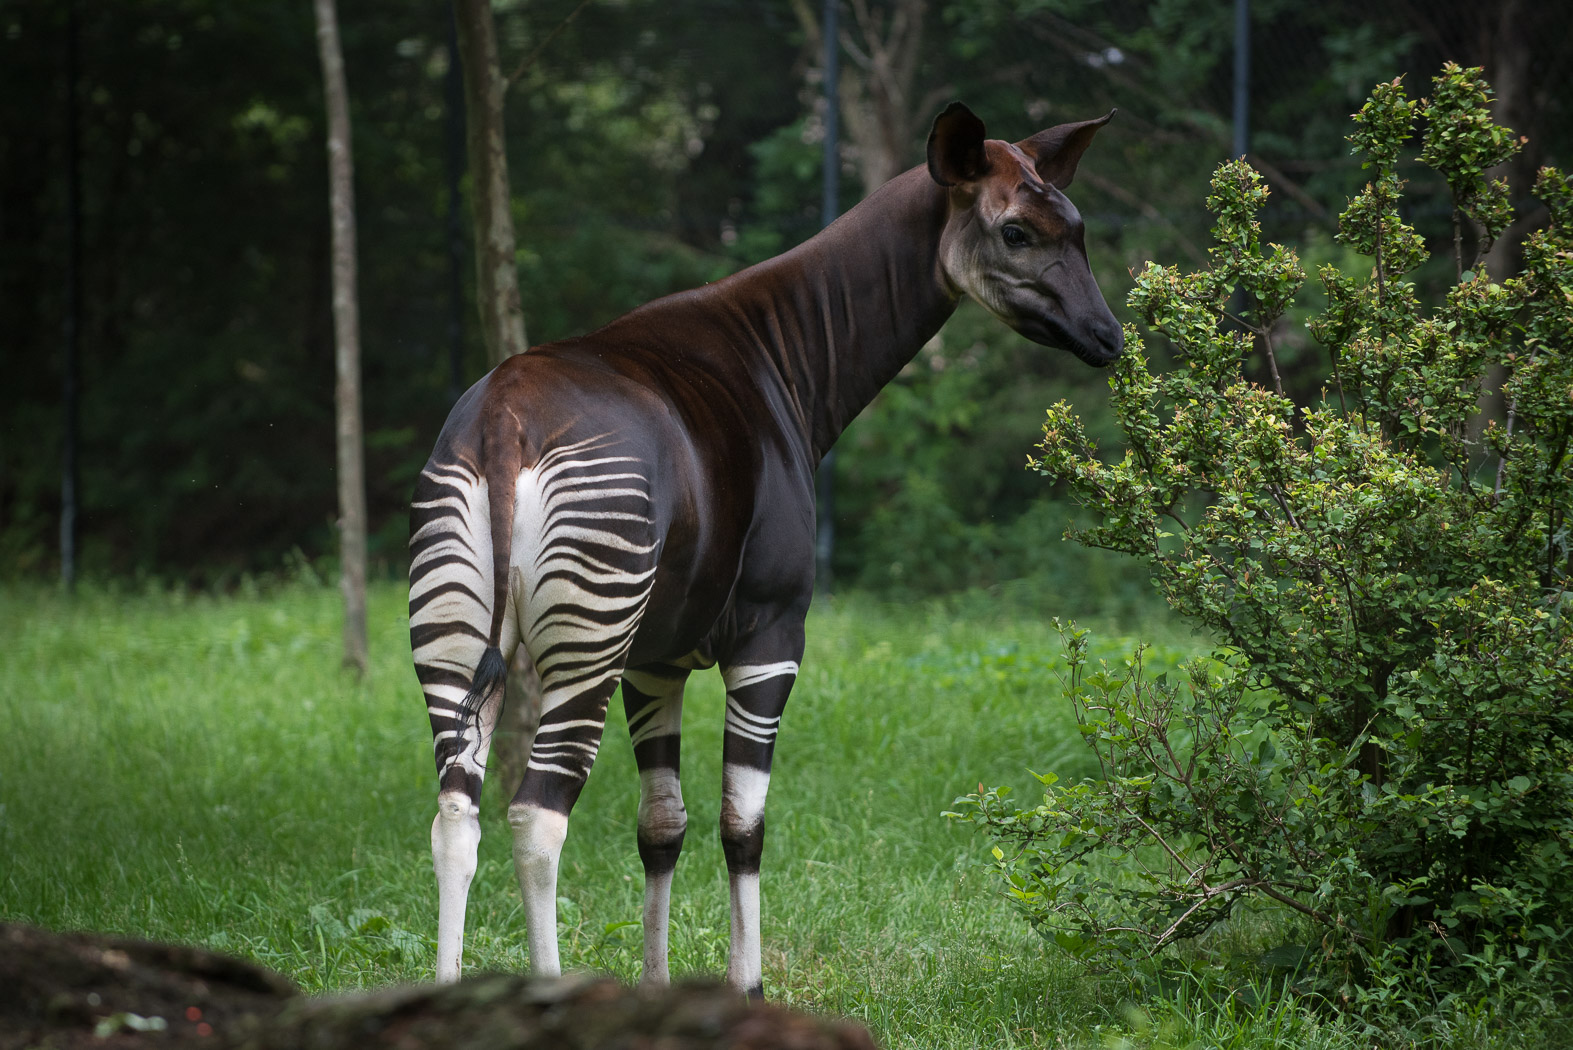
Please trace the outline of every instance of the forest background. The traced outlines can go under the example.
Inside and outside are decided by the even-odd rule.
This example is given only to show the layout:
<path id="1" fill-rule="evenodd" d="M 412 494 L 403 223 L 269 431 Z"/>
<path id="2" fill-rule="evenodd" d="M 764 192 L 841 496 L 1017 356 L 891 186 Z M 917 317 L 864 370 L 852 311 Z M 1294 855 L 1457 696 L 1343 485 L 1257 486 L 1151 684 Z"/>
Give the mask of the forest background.
<path id="1" fill-rule="evenodd" d="M 147 576 L 221 588 L 247 575 L 328 568 L 334 559 L 333 336 L 321 77 L 309 4 L 127 0 L 80 7 L 81 348 L 79 565 L 88 577 Z M 525 318 L 533 344 L 588 331 L 647 299 L 715 279 L 792 246 L 818 230 L 825 112 L 818 2 L 811 0 L 540 0 L 496 2 L 502 68 L 518 75 L 508 94 L 508 144 Z M 1006 139 L 1120 108 L 1084 163 L 1071 193 L 1086 218 L 1093 269 L 1122 320 L 1132 272 L 1149 259 L 1197 265 L 1208 242 L 1203 200 L 1211 170 L 1232 152 L 1235 5 L 1214 0 L 850 0 L 841 7 L 843 209 L 921 156 L 932 114 L 959 97 Z M 980 586 L 1031 605 L 1074 587 L 1107 611 L 1152 600 L 1137 568 L 1058 542 L 1071 508 L 1022 466 L 1048 405 L 1065 396 L 1109 437 L 1103 377 L 1063 354 L 1030 344 L 976 309 L 965 307 L 844 436 L 836 476 L 836 582 L 896 598 Z M 475 318 L 467 216 L 449 188 L 464 143 L 447 4 L 406 0 L 340 0 L 356 159 L 367 474 L 374 568 L 403 575 L 409 491 L 451 403 L 488 368 Z M 1494 278 L 1514 272 L 1513 246 L 1544 217 L 1528 190 L 1541 163 L 1572 163 L 1573 7 L 1562 4 L 1250 0 L 1249 155 L 1274 192 L 1263 223 L 1269 238 L 1295 244 L 1308 266 L 1345 259 L 1331 235 L 1345 199 L 1366 180 L 1342 138 L 1372 83 L 1402 75 L 1418 95 L 1444 60 L 1482 66 L 1497 91 L 1497 119 L 1530 139 L 1508 172 L 1520 219 L 1488 264 Z M 48 577 L 59 571 L 64 316 L 67 294 L 67 5 L 46 0 L 5 0 L 0 22 L 0 578 Z M 1447 187 L 1416 181 L 1412 221 L 1426 237 L 1452 243 Z M 1290 394 L 1310 398 L 1297 363 L 1308 342 L 1299 314 L 1286 320 L 1279 360 Z M 1453 277 L 1439 250 L 1436 288 Z"/>

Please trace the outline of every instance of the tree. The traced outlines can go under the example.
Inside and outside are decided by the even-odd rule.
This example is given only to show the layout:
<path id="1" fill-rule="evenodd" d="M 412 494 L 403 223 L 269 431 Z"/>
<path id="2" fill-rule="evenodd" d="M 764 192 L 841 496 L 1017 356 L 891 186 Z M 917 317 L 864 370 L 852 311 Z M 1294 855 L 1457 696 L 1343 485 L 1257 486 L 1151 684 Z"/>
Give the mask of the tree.
<path id="1" fill-rule="evenodd" d="M 895 0 L 882 6 L 869 4 L 869 0 L 850 0 L 851 25 L 839 31 L 839 46 L 849 61 L 842 66 L 839 78 L 840 113 L 848 142 L 848 156 L 856 166 L 865 196 L 911 165 L 920 136 L 927 129 L 936 109 L 953 89 L 940 84 L 919 92 L 917 77 L 924 54 L 924 28 L 927 0 Z M 809 0 L 793 0 L 793 9 L 809 45 L 817 55 L 824 55 L 823 28 Z"/>
<path id="2" fill-rule="evenodd" d="M 340 584 L 345 603 L 344 665 L 364 674 L 367 666 L 366 601 L 367 520 L 360 382 L 360 339 L 356 282 L 356 236 L 351 135 L 347 89 L 334 0 L 314 0 L 327 115 L 327 143 L 332 234 L 332 269 L 336 388 L 336 438 L 340 519 Z"/>
<path id="3" fill-rule="evenodd" d="M 1276 361 L 1284 318 L 1306 274 L 1293 250 L 1260 241 L 1263 179 L 1239 160 L 1218 169 L 1209 203 L 1218 218 L 1209 269 L 1193 273 L 1151 264 L 1139 277 L 1130 304 L 1180 360 L 1175 371 L 1152 373 L 1134 329 L 1110 387 L 1128 452 L 1114 462 L 1099 456 L 1066 403 L 1050 409 L 1037 468 L 1063 481 L 1098 521 L 1077 539 L 1140 559 L 1172 607 L 1217 640 L 1215 659 L 1192 664 L 1185 681 L 1145 678 L 1139 651 L 1124 668 L 1088 667 L 1084 633 L 1071 630 L 1069 691 L 1103 776 L 1068 786 L 1046 777 L 1043 805 L 1019 811 L 991 791 L 962 801 L 1012 849 L 994 854 L 1018 904 L 1070 948 L 1143 958 L 1228 918 L 1239 901 L 1268 899 L 1294 915 L 1308 947 L 1293 959 L 1337 999 L 1380 1006 L 1403 993 L 1421 1010 L 1446 990 L 1565 980 L 1573 915 L 1573 478 L 1573 183 L 1547 167 L 1536 184 L 1552 223 L 1527 241 L 1524 275 L 1499 282 L 1481 265 L 1488 246 L 1514 219 L 1507 183 L 1487 177 L 1520 147 L 1516 134 L 1493 123 L 1481 71 L 1447 64 L 1427 100 L 1409 100 L 1398 80 L 1376 86 L 1350 137 L 1371 176 L 1340 217 L 1339 242 L 1370 262 L 1319 270 L 1329 307 L 1308 324 L 1330 363 L 1321 396 L 1299 406 L 1285 395 Z M 1457 284 L 1433 310 L 1422 307 L 1412 276 L 1428 253 L 1406 221 L 1399 161 L 1417 115 L 1427 120 L 1419 159 L 1443 177 L 1457 209 L 1485 233 L 1470 255 L 1455 240 Z M 1505 371 L 1506 422 L 1473 427 L 1482 377 L 1493 365 Z M 1245 377 L 1244 358 L 1265 358 L 1262 383 Z"/>
<path id="4" fill-rule="evenodd" d="M 478 287 L 477 300 L 485 342 L 494 365 L 528 349 L 519 288 L 506 147 L 504 111 L 505 82 L 500 72 L 494 22 L 489 0 L 454 0 L 457 33 L 465 92 L 472 209 Z"/>
<path id="5" fill-rule="evenodd" d="M 517 273 L 515 236 L 506 151 L 504 103 L 508 83 L 500 72 L 494 20 L 489 0 L 455 0 L 455 19 L 465 93 L 471 184 L 471 203 L 478 284 L 477 303 L 484 337 L 493 365 L 528 349 Z M 525 645 L 520 644 L 513 655 L 505 688 L 505 698 L 492 747 L 498 779 L 510 789 L 522 779 L 541 714 L 543 684 Z M 511 801 L 505 793 L 500 797 L 505 806 Z"/>
<path id="6" fill-rule="evenodd" d="M 63 421 L 60 528 L 61 579 L 68 591 L 74 589 L 77 581 L 78 501 L 81 474 L 78 466 L 81 304 L 81 210 L 78 67 L 80 34 L 77 2 L 72 0 L 67 12 L 66 113 L 66 277 L 64 291 L 62 395 Z"/>

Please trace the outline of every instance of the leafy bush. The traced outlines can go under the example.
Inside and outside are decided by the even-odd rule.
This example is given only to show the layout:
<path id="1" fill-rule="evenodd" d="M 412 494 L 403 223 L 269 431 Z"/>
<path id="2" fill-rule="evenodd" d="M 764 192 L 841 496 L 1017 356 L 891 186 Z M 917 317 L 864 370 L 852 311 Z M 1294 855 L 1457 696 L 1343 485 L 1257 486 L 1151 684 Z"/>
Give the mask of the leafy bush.
<path id="1" fill-rule="evenodd" d="M 1573 646 L 1568 589 L 1573 557 L 1573 189 L 1557 170 L 1543 169 L 1537 187 L 1551 224 L 1528 239 L 1522 276 L 1498 283 L 1477 262 L 1513 216 L 1505 186 L 1484 174 L 1517 151 L 1519 140 L 1488 118 L 1489 89 L 1476 71 L 1446 66 L 1430 99 L 1410 100 L 1398 81 L 1376 87 L 1349 137 L 1373 178 L 1342 215 L 1338 240 L 1372 260 L 1368 274 L 1320 270 L 1329 308 L 1308 325 L 1330 362 L 1327 388 L 1301 406 L 1284 395 L 1274 354 L 1279 323 L 1306 277 L 1293 250 L 1262 242 L 1255 216 L 1268 191 L 1243 161 L 1219 167 L 1208 203 L 1217 218 L 1210 268 L 1194 274 L 1149 264 L 1129 299 L 1146 324 L 1171 342 L 1179 369 L 1152 375 L 1136 331 L 1110 383 L 1127 451 L 1104 462 L 1065 402 L 1050 409 L 1036 469 L 1066 485 L 1100 520 L 1076 539 L 1142 559 L 1171 606 L 1218 641 L 1215 655 L 1179 676 L 1147 677 L 1139 650 L 1122 668 L 1087 663 L 1085 633 L 1065 629 L 1071 663 L 1065 683 L 1103 776 L 1069 785 L 1045 774 L 1042 804 L 1022 810 L 999 789 L 958 799 L 961 814 L 990 830 L 1007 890 L 1031 921 L 1067 948 L 1124 964 L 1206 931 L 1247 901 L 1268 899 L 1295 916 L 1304 943 L 1271 953 L 1268 961 L 1309 968 L 1324 990 L 1356 1003 L 1568 972 L 1573 901 Z M 1399 156 L 1417 115 L 1427 120 L 1420 159 L 1445 177 L 1453 193 L 1456 284 L 1434 308 L 1423 307 L 1407 275 L 1428 258 L 1422 238 L 1403 220 Z M 1264 381 L 1244 377 L 1248 357 Z"/>

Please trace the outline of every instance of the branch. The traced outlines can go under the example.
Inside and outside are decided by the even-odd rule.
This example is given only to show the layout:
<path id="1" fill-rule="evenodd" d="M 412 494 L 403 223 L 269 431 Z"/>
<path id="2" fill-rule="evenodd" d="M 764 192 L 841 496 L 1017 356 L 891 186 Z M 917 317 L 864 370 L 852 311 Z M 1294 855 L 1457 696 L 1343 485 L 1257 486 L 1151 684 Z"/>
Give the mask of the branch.
<path id="1" fill-rule="evenodd" d="M 1266 487 L 1286 516 L 1287 520 L 1294 528 L 1299 529 L 1301 526 L 1288 503 L 1286 494 L 1282 492 L 1281 486 L 1276 483 L 1269 483 Z"/>
<path id="2" fill-rule="evenodd" d="M 1138 210 L 1144 217 L 1165 227 L 1173 233 L 1180 248 L 1198 265 L 1207 265 L 1207 256 L 1174 223 L 1151 203 L 1123 188 L 1113 181 L 1094 172 L 1083 170 L 1077 172 L 1081 179 L 1125 204 Z"/>
<path id="3" fill-rule="evenodd" d="M 1516 417 L 1517 399 L 1515 398 L 1510 401 L 1506 420 L 1506 427 L 1504 447 L 1500 454 L 1495 478 L 1494 497 L 1499 499 L 1501 494 L 1505 469 Z"/>
<path id="4" fill-rule="evenodd" d="M 1178 930 L 1192 914 L 1220 895 L 1242 889 L 1250 889 L 1258 886 L 1260 881 L 1242 878 L 1215 888 L 1202 887 L 1202 896 L 1164 931 L 1157 938 L 1154 951 L 1163 946 Z"/>
<path id="5" fill-rule="evenodd" d="M 1181 869 L 1185 871 L 1189 879 L 1196 879 L 1200 869 L 1192 869 L 1167 842 L 1163 837 L 1133 810 L 1127 809 L 1129 816 L 1137 822 L 1162 848 Z"/>
<path id="6" fill-rule="evenodd" d="M 504 94 L 530 70 L 549 44 L 564 30 L 592 0 L 580 0 L 579 4 L 524 58 L 516 69 L 504 79 L 503 88 Z"/>
<path id="7" fill-rule="evenodd" d="M 1275 390 L 1279 397 L 1283 397 L 1284 393 L 1273 347 L 1269 326 L 1264 326 L 1258 330 L 1263 342 L 1264 349 L 1268 360 Z"/>
<path id="8" fill-rule="evenodd" d="M 820 24 L 817 17 L 809 6 L 806 0 L 791 0 L 791 7 L 805 35 L 806 40 L 813 52 L 823 52 L 823 37 Z"/>
<path id="9" fill-rule="evenodd" d="M 1299 203 L 1319 221 L 1325 221 L 1328 217 L 1327 209 L 1278 167 L 1255 153 L 1249 153 L 1246 159 L 1272 183 L 1282 190 L 1285 194 Z"/>
<path id="10" fill-rule="evenodd" d="M 1267 896 L 1327 925 L 1334 928 L 1339 928 L 1341 924 L 1333 917 L 1319 910 L 1304 904 L 1274 889 L 1270 884 L 1262 883 L 1255 887 Z M 1357 940 L 1364 942 L 1370 939 L 1363 933 L 1350 927 L 1345 927 L 1348 933 Z"/>

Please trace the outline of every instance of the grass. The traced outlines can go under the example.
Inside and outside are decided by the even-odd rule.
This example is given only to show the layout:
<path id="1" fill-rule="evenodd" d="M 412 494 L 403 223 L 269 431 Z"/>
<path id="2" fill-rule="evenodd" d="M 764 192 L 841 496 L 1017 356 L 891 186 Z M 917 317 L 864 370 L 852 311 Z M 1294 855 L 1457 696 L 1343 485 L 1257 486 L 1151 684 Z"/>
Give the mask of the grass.
<path id="1" fill-rule="evenodd" d="M 333 589 L 301 583 L 220 598 L 163 591 L 87 590 L 71 601 L 40 587 L 0 591 L 0 858 L 0 917 L 58 928 L 86 928 L 209 945 L 258 959 L 315 992 L 430 979 L 436 906 L 428 837 L 436 802 L 429 733 L 409 659 L 403 587 L 381 583 L 371 594 L 371 670 L 359 682 L 338 668 L 339 603 Z M 766 989 L 784 1003 L 864 1020 L 885 1047 L 1355 1047 L 1355 1033 L 1284 1001 L 1247 1008 L 1236 998 L 1183 993 L 1136 1005 L 1049 947 L 1012 913 L 980 866 L 987 846 L 938 814 L 978 783 L 1031 785 L 1028 768 L 1079 777 L 1091 769 L 1053 675 L 1059 643 L 1042 621 L 934 604 L 894 608 L 855 598 L 815 609 L 803 671 L 783 725 L 771 789 L 763 882 Z M 560 936 L 565 967 L 638 978 L 641 873 L 633 841 L 637 783 L 619 704 L 614 703 L 601 756 L 572 820 L 560 878 Z M 717 837 L 721 708 L 719 676 L 694 676 L 686 703 L 684 785 L 691 827 L 673 892 L 673 973 L 721 974 L 726 954 L 726 876 Z M 512 788 L 492 783 L 482 803 L 484 839 L 469 911 L 466 969 L 526 970 L 522 918 L 501 800 Z M 1172 634 L 1149 654 L 1157 671 L 1188 656 L 1195 646 Z M 1133 639 L 1102 635 L 1110 658 L 1127 651 Z"/>

